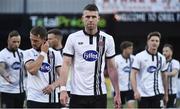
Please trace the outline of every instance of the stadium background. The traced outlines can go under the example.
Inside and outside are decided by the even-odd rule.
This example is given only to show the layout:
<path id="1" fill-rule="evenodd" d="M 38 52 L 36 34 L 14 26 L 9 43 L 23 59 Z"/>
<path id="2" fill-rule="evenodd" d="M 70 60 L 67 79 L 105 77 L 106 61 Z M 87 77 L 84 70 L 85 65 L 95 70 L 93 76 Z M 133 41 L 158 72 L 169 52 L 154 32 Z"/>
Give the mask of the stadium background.
<path id="1" fill-rule="evenodd" d="M 134 42 L 134 54 L 144 49 L 146 42 L 146 37 L 149 32 L 155 31 L 159 31 L 162 35 L 162 39 L 161 44 L 159 50 L 162 51 L 163 44 L 168 43 L 172 44 L 174 47 L 174 57 L 180 61 L 180 51 L 178 47 L 180 47 L 180 29 L 179 31 L 180 25 L 180 0 L 164 0 L 165 2 L 172 1 L 176 3 L 176 9 L 169 9 L 172 7 L 168 7 L 167 10 L 145 10 L 141 9 L 136 11 L 135 9 L 124 10 L 122 11 L 114 9 L 114 3 L 118 1 L 126 3 L 128 6 L 128 3 L 135 4 L 142 2 L 142 3 L 148 1 L 154 3 L 162 0 L 0 0 L 0 50 L 6 46 L 6 42 L 8 34 L 11 30 L 18 30 L 22 37 L 22 42 L 20 48 L 26 49 L 31 47 L 29 39 L 29 32 L 32 27 L 37 25 L 44 26 L 48 29 L 55 28 L 60 28 L 64 35 L 63 45 L 65 43 L 66 39 L 69 34 L 83 28 L 81 20 L 81 16 L 82 10 L 85 5 L 89 3 L 95 3 L 102 8 L 100 9 L 101 19 L 99 25 L 100 28 L 113 36 L 115 40 L 117 54 L 120 53 L 119 45 L 122 41 L 127 40 Z M 106 3 L 104 9 L 103 8 L 102 3 Z M 156 6 L 161 7 L 161 4 Z"/>

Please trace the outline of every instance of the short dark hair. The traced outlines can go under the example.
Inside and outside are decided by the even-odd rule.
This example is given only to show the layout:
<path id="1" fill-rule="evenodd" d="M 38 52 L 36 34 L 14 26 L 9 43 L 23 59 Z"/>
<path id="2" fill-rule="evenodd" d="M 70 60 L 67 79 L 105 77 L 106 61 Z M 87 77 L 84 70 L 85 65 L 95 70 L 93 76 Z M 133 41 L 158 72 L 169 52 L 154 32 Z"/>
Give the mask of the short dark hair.
<path id="1" fill-rule="evenodd" d="M 154 31 L 155 32 L 150 32 L 147 37 L 147 41 L 148 40 L 153 36 L 156 36 L 160 38 L 158 39 L 161 39 L 161 35 L 160 32 Z"/>
<path id="2" fill-rule="evenodd" d="M 14 30 L 12 31 L 8 34 L 9 39 L 10 38 L 16 36 L 20 36 L 19 32 L 16 30 Z"/>
<path id="3" fill-rule="evenodd" d="M 43 39 L 47 39 L 47 31 L 45 27 L 37 26 L 36 26 L 32 28 L 30 32 L 32 32 L 30 33 L 37 36 L 40 35 L 40 38 Z"/>
<path id="4" fill-rule="evenodd" d="M 50 29 L 48 32 L 48 34 L 52 34 L 57 35 L 61 37 L 63 37 L 63 36 L 60 30 L 55 28 L 56 29 Z"/>
<path id="5" fill-rule="evenodd" d="M 164 44 L 163 49 L 165 47 L 169 47 L 171 49 L 172 53 L 174 49 L 172 45 L 167 43 L 168 44 Z"/>
<path id="6" fill-rule="evenodd" d="M 128 41 L 124 41 L 120 44 L 120 48 L 122 51 L 127 48 L 133 46 L 133 42 Z"/>
<path id="7" fill-rule="evenodd" d="M 85 6 L 83 10 L 94 11 L 98 11 L 99 13 L 99 11 L 96 5 L 94 4 L 89 4 Z"/>

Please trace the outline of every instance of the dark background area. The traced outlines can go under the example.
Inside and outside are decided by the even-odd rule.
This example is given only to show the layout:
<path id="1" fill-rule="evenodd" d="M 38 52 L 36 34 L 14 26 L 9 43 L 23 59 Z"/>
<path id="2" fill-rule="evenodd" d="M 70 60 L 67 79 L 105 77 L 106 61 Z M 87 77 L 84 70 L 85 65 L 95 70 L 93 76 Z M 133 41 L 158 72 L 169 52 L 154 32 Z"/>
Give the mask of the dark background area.
<path id="1" fill-rule="evenodd" d="M 113 14 L 105 14 L 107 15 L 103 15 L 103 17 L 106 21 L 106 27 L 102 28 L 104 31 L 112 35 L 113 35 L 115 41 L 117 54 L 121 52 L 120 51 L 119 46 L 122 41 L 128 40 L 134 42 L 134 54 L 138 53 L 139 52 L 145 48 L 146 42 L 146 37 L 149 32 L 155 31 L 159 31 L 162 35 L 161 44 L 159 48 L 160 53 L 162 50 L 162 48 L 165 43 L 169 43 L 173 45 L 174 47 L 174 57 L 179 60 L 180 60 L 180 51 L 178 47 L 180 47 L 180 42 L 179 44 L 180 38 L 180 22 L 129 22 L 120 22 L 115 19 Z M 22 40 L 20 48 L 25 49 L 27 49 L 31 47 L 29 39 L 29 32 L 32 27 L 32 23 L 29 17 L 33 15 L 21 14 L 0 14 L 0 50 L 6 47 L 7 37 L 9 32 L 13 30 L 18 30 L 22 37 Z M 82 28 L 78 27 L 70 27 L 72 26 L 66 27 L 63 26 L 59 27 L 55 27 L 60 29 L 63 31 L 67 31 L 62 33 L 64 33 L 64 38 L 63 43 L 65 43 L 67 36 L 74 31 L 80 30 Z M 82 15 L 76 14 L 68 14 L 67 17 L 74 18 L 80 17 Z M 35 14 L 38 16 L 56 16 L 52 14 L 48 15 Z M 48 30 L 51 27 L 47 27 Z"/>

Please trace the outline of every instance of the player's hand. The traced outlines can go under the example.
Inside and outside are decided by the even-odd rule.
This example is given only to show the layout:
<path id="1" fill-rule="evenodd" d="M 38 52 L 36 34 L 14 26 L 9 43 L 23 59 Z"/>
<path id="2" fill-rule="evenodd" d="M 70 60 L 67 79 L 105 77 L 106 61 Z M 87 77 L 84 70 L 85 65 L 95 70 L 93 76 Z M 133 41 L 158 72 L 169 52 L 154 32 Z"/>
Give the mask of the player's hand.
<path id="1" fill-rule="evenodd" d="M 45 52 L 46 53 L 47 53 L 49 48 L 49 44 L 47 40 L 45 43 L 41 45 L 41 51 Z"/>
<path id="2" fill-rule="evenodd" d="M 121 104 L 120 93 L 116 93 L 114 97 L 114 108 L 116 109 L 120 109 L 121 108 Z"/>
<path id="3" fill-rule="evenodd" d="M 140 93 L 137 91 L 135 91 L 134 94 L 134 99 L 136 100 L 140 100 L 141 98 Z"/>
<path id="4" fill-rule="evenodd" d="M 163 100 L 164 102 L 165 107 L 169 99 L 168 96 L 168 94 L 164 94 Z"/>
<path id="5" fill-rule="evenodd" d="M 61 92 L 60 93 L 60 101 L 62 105 L 66 106 L 68 102 L 69 97 L 67 93 L 67 91 L 63 91 Z"/>
<path id="6" fill-rule="evenodd" d="M 12 82 L 10 78 L 10 75 L 5 76 L 3 77 L 8 83 L 12 84 Z"/>
<path id="7" fill-rule="evenodd" d="M 54 91 L 55 88 L 53 84 L 51 84 L 49 85 L 42 90 L 44 94 L 49 94 L 53 91 Z"/>

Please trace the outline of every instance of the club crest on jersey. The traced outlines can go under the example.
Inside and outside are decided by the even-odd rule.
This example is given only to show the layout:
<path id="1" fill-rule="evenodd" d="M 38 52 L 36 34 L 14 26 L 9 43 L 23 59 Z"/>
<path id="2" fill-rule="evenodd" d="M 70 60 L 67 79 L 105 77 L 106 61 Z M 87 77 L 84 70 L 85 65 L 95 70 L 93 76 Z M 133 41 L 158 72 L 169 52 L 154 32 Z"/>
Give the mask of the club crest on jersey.
<path id="1" fill-rule="evenodd" d="M 51 71 L 51 65 L 48 63 L 44 63 L 43 61 L 41 68 L 40 66 L 40 71 L 44 73 L 47 73 Z"/>
<path id="2" fill-rule="evenodd" d="M 129 73 L 130 71 L 130 67 L 126 66 L 123 68 L 123 71 Z"/>
<path id="3" fill-rule="evenodd" d="M 17 70 L 21 68 L 21 66 L 20 62 L 14 62 L 11 66 L 12 69 Z"/>
<path id="4" fill-rule="evenodd" d="M 89 50 L 83 53 L 83 57 L 85 60 L 90 62 L 95 61 L 98 59 L 98 52 L 97 52 L 93 50 Z"/>
<path id="5" fill-rule="evenodd" d="M 152 73 L 153 73 L 157 71 L 157 67 L 153 66 L 149 66 L 147 69 L 147 72 Z"/>

